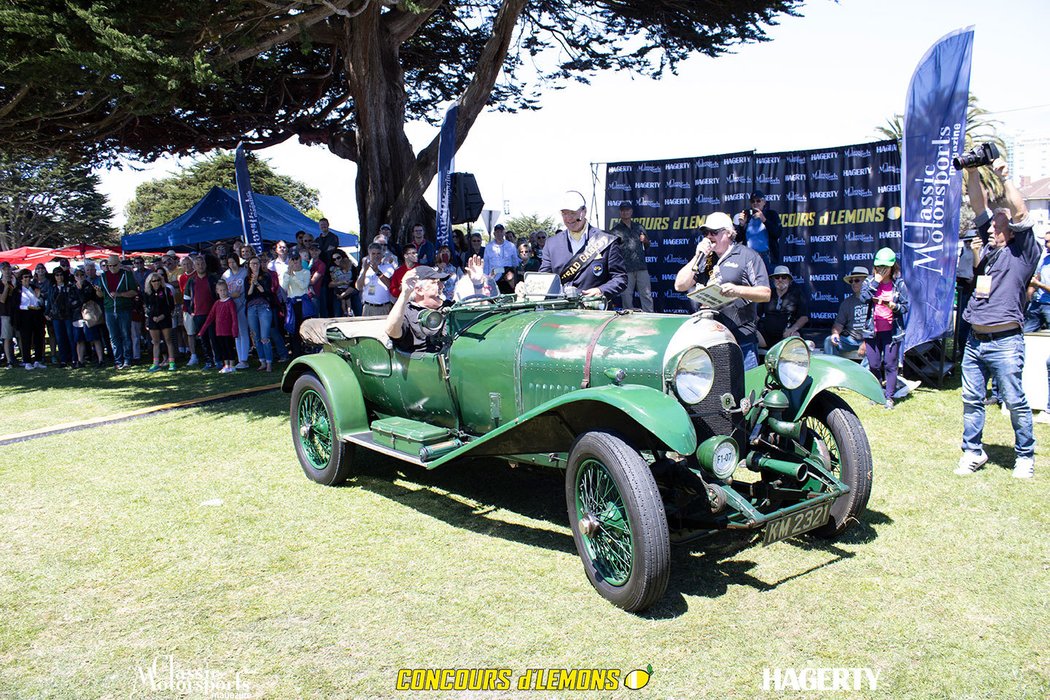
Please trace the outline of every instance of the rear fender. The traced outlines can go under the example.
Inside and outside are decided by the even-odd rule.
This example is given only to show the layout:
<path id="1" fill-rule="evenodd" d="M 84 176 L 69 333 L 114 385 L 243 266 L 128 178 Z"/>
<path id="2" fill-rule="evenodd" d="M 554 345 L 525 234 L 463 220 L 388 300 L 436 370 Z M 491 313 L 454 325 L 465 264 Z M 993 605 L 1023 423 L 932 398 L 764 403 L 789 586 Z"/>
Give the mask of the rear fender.
<path id="1" fill-rule="evenodd" d="M 785 419 L 798 420 L 805 411 L 811 401 L 820 393 L 831 388 L 844 388 L 854 391 L 875 402 L 880 403 L 884 401 L 883 390 L 879 382 L 871 373 L 854 362 L 838 356 L 822 355 L 811 355 L 809 375 L 800 387 L 793 390 L 783 390 L 791 403 Z M 763 363 L 745 373 L 745 393 L 749 395 L 753 389 L 758 397 L 763 394 L 768 373 Z"/>
<path id="2" fill-rule="evenodd" d="M 285 393 L 290 393 L 299 377 L 306 373 L 315 374 L 326 390 L 332 408 L 337 434 L 341 436 L 367 431 L 369 427 L 362 391 L 358 380 L 350 366 L 338 354 L 328 352 L 300 356 L 288 366 L 282 379 L 281 388 Z"/>

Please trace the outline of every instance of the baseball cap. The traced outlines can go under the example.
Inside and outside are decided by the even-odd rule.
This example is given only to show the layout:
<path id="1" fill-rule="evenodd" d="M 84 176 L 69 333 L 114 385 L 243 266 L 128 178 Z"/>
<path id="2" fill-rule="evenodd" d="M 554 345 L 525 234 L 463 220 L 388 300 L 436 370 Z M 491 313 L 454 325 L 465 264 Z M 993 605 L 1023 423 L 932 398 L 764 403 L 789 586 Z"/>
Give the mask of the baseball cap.
<path id="1" fill-rule="evenodd" d="M 850 273 L 842 279 L 848 284 L 855 278 L 867 278 L 868 274 L 869 274 L 867 268 L 863 266 L 855 266 Z"/>
<path id="2" fill-rule="evenodd" d="M 629 201 L 623 201 L 619 206 L 619 210 L 633 210 L 633 204 Z"/>
<path id="3" fill-rule="evenodd" d="M 896 262 L 896 255 L 893 250 L 887 247 L 883 247 L 877 252 L 874 259 L 874 266 L 893 266 Z"/>
<path id="4" fill-rule="evenodd" d="M 493 228 L 493 230 L 505 230 L 505 226 L 502 224 L 496 224 Z"/>
<path id="5" fill-rule="evenodd" d="M 726 214 L 721 212 L 714 212 L 707 215 L 703 223 L 700 228 L 711 230 L 734 230 L 732 219 Z"/>
<path id="6" fill-rule="evenodd" d="M 792 277 L 791 273 L 788 267 L 783 265 L 777 265 L 774 269 L 769 277 L 777 277 L 781 276 Z"/>
<path id="7" fill-rule="evenodd" d="M 765 199 L 765 195 L 763 191 L 759 190 L 755 190 L 751 193 L 750 198 L 752 200 L 756 200 Z"/>
<path id="8" fill-rule="evenodd" d="M 559 209 L 563 211 L 577 211 L 582 208 L 586 208 L 586 198 L 581 192 L 574 190 L 567 190 L 559 199 L 560 204 Z"/>
<path id="9" fill-rule="evenodd" d="M 390 225 L 388 224 L 382 224 L 379 229 L 380 230 L 385 230 L 389 231 L 392 230 Z"/>
<path id="10" fill-rule="evenodd" d="M 443 280 L 449 277 L 451 273 L 447 272 L 443 272 L 435 268 L 427 266 L 418 266 L 415 268 L 416 272 L 416 278 L 422 280 Z"/>

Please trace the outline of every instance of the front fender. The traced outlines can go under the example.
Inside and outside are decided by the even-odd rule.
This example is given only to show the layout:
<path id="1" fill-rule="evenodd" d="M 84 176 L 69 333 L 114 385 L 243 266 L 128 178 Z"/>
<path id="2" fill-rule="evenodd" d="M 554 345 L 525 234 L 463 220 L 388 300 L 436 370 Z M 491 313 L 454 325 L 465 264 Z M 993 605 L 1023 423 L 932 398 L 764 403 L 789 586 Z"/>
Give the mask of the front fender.
<path id="1" fill-rule="evenodd" d="M 337 434 L 341 436 L 367 431 L 369 427 L 362 390 L 357 378 L 348 364 L 338 354 L 328 352 L 300 356 L 291 362 L 282 377 L 281 390 L 290 394 L 297 379 L 302 375 L 309 372 L 315 374 L 326 390 L 332 408 Z"/>
<path id="2" fill-rule="evenodd" d="M 811 355 L 809 376 L 798 389 L 784 391 L 790 401 L 789 418 L 794 421 L 801 417 L 810 402 L 824 390 L 836 387 L 850 389 L 875 402 L 880 403 L 884 401 L 883 390 L 879 382 L 871 373 L 854 362 L 841 357 L 828 355 Z M 768 373 L 763 363 L 745 373 L 745 393 L 749 394 L 753 389 L 758 397 L 763 393 Z"/>

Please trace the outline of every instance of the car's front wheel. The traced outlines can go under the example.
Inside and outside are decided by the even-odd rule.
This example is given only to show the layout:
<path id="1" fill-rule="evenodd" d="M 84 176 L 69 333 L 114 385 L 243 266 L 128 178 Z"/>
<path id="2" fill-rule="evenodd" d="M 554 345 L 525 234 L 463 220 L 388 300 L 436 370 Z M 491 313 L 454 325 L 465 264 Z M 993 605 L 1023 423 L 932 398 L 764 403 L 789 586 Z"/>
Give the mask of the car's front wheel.
<path id="1" fill-rule="evenodd" d="M 305 373 L 296 380 L 291 394 L 290 411 L 290 422 L 292 437 L 298 459 L 306 476 L 316 482 L 331 486 L 345 482 L 351 473 L 354 447 L 340 440 L 336 429 L 330 396 L 322 383 L 314 374 Z"/>
<path id="2" fill-rule="evenodd" d="M 809 431 L 809 440 L 819 442 L 830 458 L 833 475 L 850 487 L 850 492 L 836 501 L 831 510 L 829 521 L 823 526 L 812 531 L 812 535 L 823 537 L 835 537 L 857 522 L 869 499 L 873 477 L 873 465 L 870 447 L 862 424 L 847 402 L 835 394 L 824 392 L 815 398 L 806 409 L 803 420 Z"/>
<path id="3" fill-rule="evenodd" d="M 566 476 L 566 497 L 570 524 L 577 549 L 589 581 L 601 595 L 617 606 L 632 612 L 643 610 L 661 598 L 667 587 L 670 565 L 670 544 L 666 517 L 656 484 L 649 467 L 637 451 L 617 436 L 606 432 L 592 431 L 579 436 L 570 451 Z"/>

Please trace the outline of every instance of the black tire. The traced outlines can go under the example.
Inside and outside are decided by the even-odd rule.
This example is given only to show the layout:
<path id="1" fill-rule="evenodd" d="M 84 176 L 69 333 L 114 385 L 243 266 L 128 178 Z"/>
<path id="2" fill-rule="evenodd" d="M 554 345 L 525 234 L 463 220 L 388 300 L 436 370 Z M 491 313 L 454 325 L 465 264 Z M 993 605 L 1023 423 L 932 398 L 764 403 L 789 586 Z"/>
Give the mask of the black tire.
<path id="1" fill-rule="evenodd" d="M 289 414 L 292 438 L 301 467 L 308 478 L 323 485 L 332 486 L 345 482 L 352 472 L 353 459 L 355 452 L 354 446 L 340 440 L 334 422 L 331 400 L 324 386 L 313 373 L 305 373 L 296 380 L 291 393 L 290 410 Z M 305 410 L 320 420 L 308 421 L 300 419 Z M 327 444 L 328 450 L 322 449 Z"/>
<path id="2" fill-rule="evenodd" d="M 569 520 L 577 550 L 589 580 L 598 593 L 620 608 L 633 612 L 644 610 L 662 597 L 666 591 L 670 568 L 670 542 L 666 516 L 656 483 L 648 466 L 639 453 L 616 435 L 593 430 L 578 437 L 569 454 L 565 489 Z M 621 561 L 605 556 L 602 552 L 624 552 Z M 595 505 L 600 502 L 601 508 L 586 508 L 587 504 Z M 622 528 L 625 517 L 627 529 Z"/>
<path id="3" fill-rule="evenodd" d="M 850 487 L 850 492 L 837 500 L 831 510 L 830 518 L 827 524 L 810 532 L 814 536 L 825 538 L 837 537 L 857 522 L 869 499 L 873 477 L 873 465 L 871 452 L 865 431 L 859 419 L 848 404 L 840 396 L 824 391 L 810 403 L 804 414 L 810 439 L 823 439 L 830 453 L 833 474 Z"/>

